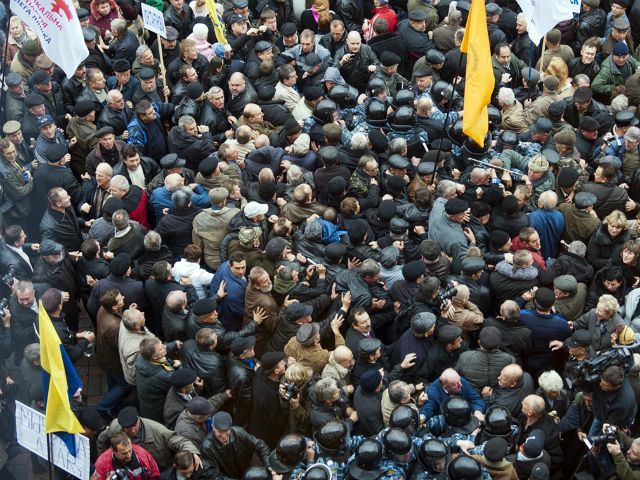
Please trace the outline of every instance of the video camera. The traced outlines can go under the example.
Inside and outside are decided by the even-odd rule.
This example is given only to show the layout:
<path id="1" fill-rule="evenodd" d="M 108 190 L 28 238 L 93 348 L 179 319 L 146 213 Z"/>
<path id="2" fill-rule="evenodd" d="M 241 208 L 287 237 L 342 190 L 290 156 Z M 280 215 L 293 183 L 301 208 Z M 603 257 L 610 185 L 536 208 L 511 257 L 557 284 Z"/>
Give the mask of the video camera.
<path id="1" fill-rule="evenodd" d="M 618 438 L 618 434 L 616 426 L 607 425 L 603 426 L 602 433 L 597 435 L 592 435 L 592 442 L 594 446 L 605 444 L 612 444 L 616 442 Z"/>
<path id="2" fill-rule="evenodd" d="M 438 294 L 438 299 L 441 305 L 445 303 L 448 299 L 449 300 L 456 295 L 457 295 L 458 291 L 456 287 L 452 286 L 445 289 L 441 289 L 439 293 Z"/>
<path id="3" fill-rule="evenodd" d="M 627 374 L 633 366 L 634 362 L 633 353 L 628 347 L 621 348 L 611 348 L 601 353 L 596 357 L 588 360 L 579 365 L 576 370 L 576 375 L 579 382 L 595 386 L 599 383 L 601 374 L 610 366 L 620 366 Z"/>

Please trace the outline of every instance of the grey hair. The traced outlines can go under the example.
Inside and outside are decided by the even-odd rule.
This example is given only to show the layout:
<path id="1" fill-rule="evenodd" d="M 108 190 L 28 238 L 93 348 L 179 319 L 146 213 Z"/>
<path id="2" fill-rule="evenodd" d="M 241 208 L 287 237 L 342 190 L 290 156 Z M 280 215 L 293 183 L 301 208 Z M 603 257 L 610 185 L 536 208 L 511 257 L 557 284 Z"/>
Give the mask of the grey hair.
<path id="1" fill-rule="evenodd" d="M 400 403 L 406 396 L 408 384 L 401 380 L 395 380 L 390 382 L 388 386 L 388 391 L 389 399 L 394 403 Z"/>
<path id="2" fill-rule="evenodd" d="M 364 260 L 361 267 L 361 274 L 363 277 L 368 276 L 374 276 L 380 273 L 381 268 L 379 263 L 373 259 L 369 258 Z"/>
<path id="3" fill-rule="evenodd" d="M 507 300 L 503 302 L 500 308 L 500 315 L 508 322 L 517 322 L 520 316 L 520 307 L 515 301 L 511 300 Z"/>
<path id="4" fill-rule="evenodd" d="M 40 343 L 33 343 L 26 346 L 24 350 L 24 356 L 27 361 L 31 364 L 35 364 L 35 362 L 39 362 L 41 357 L 40 354 Z"/>
<path id="5" fill-rule="evenodd" d="M 136 57 L 139 61 L 141 58 L 146 52 L 151 50 L 149 46 L 145 45 L 140 45 L 136 50 Z"/>
<path id="6" fill-rule="evenodd" d="M 292 186 L 298 186 L 304 182 L 304 178 L 302 170 L 299 166 L 295 165 L 291 165 L 287 172 L 287 176 L 288 184 Z"/>
<path id="7" fill-rule="evenodd" d="M 562 390 L 563 384 L 562 378 L 560 376 L 555 370 L 551 370 L 542 373 L 537 380 L 541 389 L 546 392 L 553 391 L 558 391 Z"/>
<path id="8" fill-rule="evenodd" d="M 497 97 L 498 101 L 502 103 L 508 105 L 513 105 L 515 101 L 515 95 L 512 89 L 507 87 L 502 87 L 499 91 Z"/>
<path id="9" fill-rule="evenodd" d="M 573 79 L 573 83 L 577 86 L 590 86 L 591 82 L 591 80 L 588 75 L 584 74 L 577 74 Z"/>
<path id="10" fill-rule="evenodd" d="M 193 194 L 193 193 L 189 187 L 179 187 L 172 195 L 172 203 L 174 209 L 182 209 L 187 208 L 190 204 Z"/>
<path id="11" fill-rule="evenodd" d="M 337 383 L 335 379 L 329 377 L 325 377 L 316 382 L 313 388 L 313 391 L 318 402 L 321 403 L 327 402 L 331 400 L 335 394 L 335 392 L 338 388 Z"/>
<path id="12" fill-rule="evenodd" d="M 568 251 L 569 253 L 574 254 L 578 256 L 583 257 L 586 255 L 587 250 L 587 246 L 581 241 L 574 241 L 569 244 Z"/>
<path id="13" fill-rule="evenodd" d="M 125 31 L 127 27 L 126 21 L 124 19 L 120 18 L 116 18 L 111 21 L 110 27 L 111 25 L 111 31 L 114 32 L 120 33 Z"/>
<path id="14" fill-rule="evenodd" d="M 184 115 L 179 118 L 178 125 L 182 130 L 186 130 L 187 127 L 196 124 L 196 121 L 192 116 L 188 115 Z"/>
<path id="15" fill-rule="evenodd" d="M 524 22 L 525 26 L 525 28 L 528 24 L 528 22 L 526 16 L 525 17 L 524 13 L 519 13 L 517 16 L 517 21 L 521 21 Z"/>
<path id="16" fill-rule="evenodd" d="M 548 190 L 543 192 L 540 196 L 538 200 L 538 206 L 543 209 L 549 211 L 554 210 L 557 205 L 558 199 L 557 195 L 554 191 Z"/>
<path id="17" fill-rule="evenodd" d="M 129 226 L 129 215 L 127 211 L 123 209 L 118 209 L 120 210 L 115 211 L 112 217 L 112 222 L 117 231 L 123 230 Z"/>
<path id="18" fill-rule="evenodd" d="M 16 288 L 16 292 L 24 293 L 25 292 L 30 291 L 34 291 L 34 287 L 32 283 L 32 282 L 24 280 L 18 282 Z"/>
<path id="19" fill-rule="evenodd" d="M 113 175 L 113 170 L 112 166 L 108 163 L 104 162 L 102 162 L 98 164 L 96 168 L 96 172 L 99 170 L 110 177 L 114 176 Z"/>
<path id="20" fill-rule="evenodd" d="M 121 321 L 127 330 L 131 330 L 137 327 L 138 321 L 137 317 L 135 314 L 136 310 L 128 309 L 122 313 Z"/>
<path id="21" fill-rule="evenodd" d="M 145 251 L 155 252 L 160 251 L 162 244 L 162 239 L 160 234 L 153 230 L 149 230 L 144 237 L 143 243 Z"/>
<path id="22" fill-rule="evenodd" d="M 115 188 L 128 191 L 130 187 L 129 180 L 128 182 L 127 178 L 122 175 L 116 175 L 111 178 L 110 183 L 110 187 L 115 187 Z"/>
<path id="23" fill-rule="evenodd" d="M 350 145 L 352 149 L 357 150 L 362 150 L 367 148 L 369 140 L 367 136 L 363 133 L 360 132 L 353 135 L 351 139 Z"/>
<path id="24" fill-rule="evenodd" d="M 212 86 L 208 91 L 208 96 L 211 96 L 216 95 L 223 92 L 222 88 L 221 88 L 217 86 Z"/>
<path id="25" fill-rule="evenodd" d="M 389 141 L 388 148 L 389 155 L 396 154 L 404 155 L 407 150 L 407 142 L 405 138 L 397 137 Z"/>
<path id="26" fill-rule="evenodd" d="M 437 184 L 436 191 L 436 195 L 443 198 L 452 192 L 456 190 L 456 183 L 452 181 L 448 180 L 442 180 Z"/>

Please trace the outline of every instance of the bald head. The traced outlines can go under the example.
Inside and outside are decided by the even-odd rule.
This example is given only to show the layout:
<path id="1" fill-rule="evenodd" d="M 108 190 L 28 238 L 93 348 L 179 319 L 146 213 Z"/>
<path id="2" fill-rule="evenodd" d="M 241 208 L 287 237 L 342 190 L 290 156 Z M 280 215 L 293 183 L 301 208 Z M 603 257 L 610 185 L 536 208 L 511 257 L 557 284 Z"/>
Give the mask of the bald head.
<path id="1" fill-rule="evenodd" d="M 507 300 L 500 306 L 500 314 L 503 319 L 509 322 L 517 322 L 519 318 L 520 314 L 520 307 L 515 301 L 511 300 Z"/>
<path id="2" fill-rule="evenodd" d="M 450 394 L 456 394 L 460 393 L 462 386 L 461 382 L 461 378 L 457 371 L 451 368 L 449 368 L 444 370 L 439 379 L 443 388 Z"/>
<path id="3" fill-rule="evenodd" d="M 545 409 L 545 403 L 543 398 L 537 395 L 529 395 L 525 397 L 522 403 L 522 413 L 527 417 L 539 417 L 544 413 Z"/>
<path id="4" fill-rule="evenodd" d="M 164 181 L 165 186 L 170 192 L 174 192 L 180 187 L 184 186 L 184 179 L 179 173 L 173 173 L 166 176 Z"/>
<path id="5" fill-rule="evenodd" d="M 521 367 L 517 364 L 511 364 L 506 366 L 502 369 L 497 381 L 502 388 L 513 388 L 519 384 L 521 380 L 523 375 L 523 371 Z"/>
<path id="6" fill-rule="evenodd" d="M 187 303 L 187 297 L 185 292 L 180 290 L 175 290 L 168 293 L 166 300 L 166 305 L 169 310 L 175 313 L 181 310 L 186 307 Z"/>
<path id="7" fill-rule="evenodd" d="M 337 363 L 346 368 L 350 368 L 353 364 L 353 354 L 349 348 L 343 345 L 336 347 L 333 353 L 334 358 Z"/>

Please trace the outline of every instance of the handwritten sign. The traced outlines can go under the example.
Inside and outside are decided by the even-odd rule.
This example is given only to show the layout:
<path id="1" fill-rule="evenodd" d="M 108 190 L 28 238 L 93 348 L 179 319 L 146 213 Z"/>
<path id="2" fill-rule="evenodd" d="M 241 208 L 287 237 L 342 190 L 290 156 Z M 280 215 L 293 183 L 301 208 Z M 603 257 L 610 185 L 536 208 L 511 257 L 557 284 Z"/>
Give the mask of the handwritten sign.
<path id="1" fill-rule="evenodd" d="M 18 444 L 33 452 L 44 459 L 48 459 L 47 448 L 47 436 L 45 432 L 44 422 L 45 418 L 43 414 L 21 403 L 16 400 L 16 423 Z M 81 480 L 89 480 L 90 472 L 90 446 L 88 438 L 77 433 L 75 437 L 76 445 L 76 457 L 71 455 L 62 440 L 53 434 L 53 459 L 55 465 Z"/>
<path id="2" fill-rule="evenodd" d="M 144 26 L 147 30 L 158 34 L 164 38 L 166 38 L 166 28 L 162 12 L 144 3 L 141 3 L 143 20 Z"/>

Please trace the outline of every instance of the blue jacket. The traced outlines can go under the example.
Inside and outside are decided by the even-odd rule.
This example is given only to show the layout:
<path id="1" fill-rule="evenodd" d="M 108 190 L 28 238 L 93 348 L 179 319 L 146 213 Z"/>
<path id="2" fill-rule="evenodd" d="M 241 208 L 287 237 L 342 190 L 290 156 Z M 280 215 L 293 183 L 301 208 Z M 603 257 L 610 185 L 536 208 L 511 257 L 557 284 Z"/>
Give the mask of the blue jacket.
<path id="1" fill-rule="evenodd" d="M 443 388 L 439 379 L 430 384 L 427 390 L 428 400 L 422 408 L 420 412 L 428 419 L 432 417 L 443 413 L 442 408 L 443 404 L 450 395 Z M 461 376 L 462 389 L 459 395 L 466 399 L 469 403 L 473 412 L 478 411 L 484 413 L 486 409 L 486 405 L 477 391 L 473 387 L 468 380 Z"/>
<path id="2" fill-rule="evenodd" d="M 172 209 L 173 206 L 171 196 L 172 198 L 172 193 L 167 190 L 165 186 L 163 186 L 154 190 L 151 195 L 151 202 L 153 207 L 156 223 L 164 216 L 162 210 L 165 208 Z M 200 208 L 207 208 L 211 206 L 206 189 L 199 184 L 193 191 L 193 195 L 191 200 L 192 206 Z"/>
<path id="3" fill-rule="evenodd" d="M 539 208 L 529 214 L 529 225 L 537 230 L 540 236 L 541 244 L 541 252 L 545 260 L 549 258 L 556 258 L 560 240 L 565 226 L 565 222 L 563 214 L 556 210 L 546 210 Z"/>
<path id="4" fill-rule="evenodd" d="M 218 269 L 209 287 L 210 296 L 215 297 L 221 281 L 225 281 L 227 295 L 223 300 L 219 302 L 217 310 L 222 322 L 225 323 L 225 318 L 228 316 L 242 317 L 244 312 L 244 300 L 245 290 L 247 286 L 247 281 L 244 277 L 240 278 L 233 274 L 230 270 L 229 261 L 225 261 Z"/>
<path id="5" fill-rule="evenodd" d="M 525 368 L 532 368 L 542 371 L 552 368 L 553 363 L 560 351 L 552 352 L 548 345 L 551 340 L 558 340 L 563 341 L 573 334 L 568 323 L 562 316 L 554 314 L 542 314 L 532 310 L 521 310 L 520 315 L 520 322 L 526 326 L 532 332 L 533 346 L 532 354 L 525 359 Z M 515 300 L 519 302 L 520 298 Z"/>

